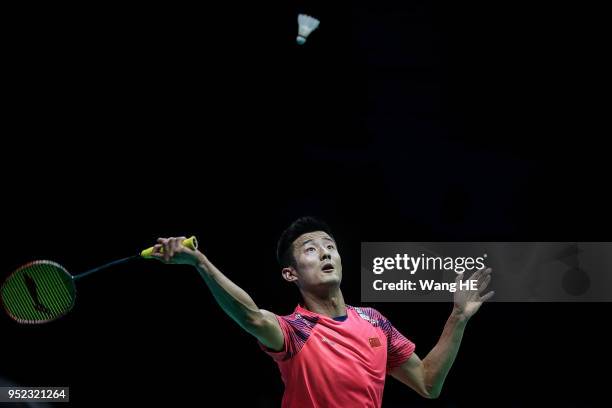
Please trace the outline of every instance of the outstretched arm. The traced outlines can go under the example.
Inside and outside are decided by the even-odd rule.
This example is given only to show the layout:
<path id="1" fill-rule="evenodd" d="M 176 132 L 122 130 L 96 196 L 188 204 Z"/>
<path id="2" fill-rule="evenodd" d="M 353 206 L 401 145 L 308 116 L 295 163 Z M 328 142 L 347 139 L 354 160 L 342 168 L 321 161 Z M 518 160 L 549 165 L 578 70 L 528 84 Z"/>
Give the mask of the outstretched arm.
<path id="1" fill-rule="evenodd" d="M 209 288 L 217 302 L 224 311 L 246 331 L 257 338 L 263 345 L 278 352 L 282 349 L 284 342 L 283 334 L 274 314 L 259 308 L 247 293 L 223 274 L 220 270 L 213 265 L 202 252 L 190 249 L 182 245 L 183 237 L 174 238 L 159 238 L 158 243 L 154 247 L 153 257 L 165 263 L 176 264 L 187 264 L 195 266 Z"/>
<path id="2" fill-rule="evenodd" d="M 390 374 L 397 379 L 412 388 L 425 398 L 438 398 L 444 382 L 458 352 L 466 325 L 469 320 L 478 310 L 484 301 L 488 300 L 495 292 L 490 292 L 482 296 L 480 295 L 486 288 L 490 281 L 491 268 L 476 271 L 470 280 L 476 280 L 478 290 L 474 291 L 458 289 L 455 293 L 453 310 L 445 325 L 439 341 L 422 361 L 415 353 L 400 366 L 392 370 Z M 460 282 L 464 275 L 458 275 L 456 282 Z"/>

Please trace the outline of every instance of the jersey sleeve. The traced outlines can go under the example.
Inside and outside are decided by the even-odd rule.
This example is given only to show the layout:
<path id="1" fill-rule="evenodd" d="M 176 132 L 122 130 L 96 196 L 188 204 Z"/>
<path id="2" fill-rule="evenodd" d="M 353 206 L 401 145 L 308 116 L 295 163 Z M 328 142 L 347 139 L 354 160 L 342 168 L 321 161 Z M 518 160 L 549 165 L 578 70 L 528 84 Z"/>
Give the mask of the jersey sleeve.
<path id="1" fill-rule="evenodd" d="M 367 308 L 373 319 L 385 334 L 387 341 L 387 372 L 403 364 L 413 354 L 416 347 L 414 343 L 408 339 L 394 327 L 386 317 L 376 310 L 372 308 Z"/>
<path id="2" fill-rule="evenodd" d="M 283 334 L 284 340 L 283 349 L 277 352 L 266 347 L 258 341 L 259 347 L 276 361 L 283 361 L 292 357 L 298 353 L 304 345 L 310 336 L 317 322 L 317 318 L 303 316 L 296 314 L 286 316 L 281 316 L 275 315 Z"/>

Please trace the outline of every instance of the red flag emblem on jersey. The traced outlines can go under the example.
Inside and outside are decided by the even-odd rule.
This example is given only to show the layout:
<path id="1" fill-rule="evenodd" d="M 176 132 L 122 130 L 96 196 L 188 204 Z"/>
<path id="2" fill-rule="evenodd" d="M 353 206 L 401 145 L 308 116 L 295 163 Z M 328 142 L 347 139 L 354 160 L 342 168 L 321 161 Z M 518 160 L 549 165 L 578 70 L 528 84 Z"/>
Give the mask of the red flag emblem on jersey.
<path id="1" fill-rule="evenodd" d="M 374 348 L 375 347 L 380 347 L 381 345 L 380 341 L 378 337 L 372 337 L 368 339 L 369 341 L 370 346 Z"/>

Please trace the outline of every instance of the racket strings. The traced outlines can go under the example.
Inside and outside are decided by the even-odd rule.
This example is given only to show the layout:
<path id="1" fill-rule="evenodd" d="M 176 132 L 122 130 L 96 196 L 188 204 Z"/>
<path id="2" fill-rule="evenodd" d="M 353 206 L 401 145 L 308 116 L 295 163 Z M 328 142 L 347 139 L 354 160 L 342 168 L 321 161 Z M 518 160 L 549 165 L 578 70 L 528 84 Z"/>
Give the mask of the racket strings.
<path id="1" fill-rule="evenodd" d="M 36 261 L 23 267 L 14 274 L 11 279 L 7 280 L 2 288 L 2 297 L 5 308 L 14 319 L 25 323 L 37 323 L 52 320 L 66 313 L 72 306 L 74 299 L 74 291 L 70 277 L 63 267 L 50 261 Z"/>

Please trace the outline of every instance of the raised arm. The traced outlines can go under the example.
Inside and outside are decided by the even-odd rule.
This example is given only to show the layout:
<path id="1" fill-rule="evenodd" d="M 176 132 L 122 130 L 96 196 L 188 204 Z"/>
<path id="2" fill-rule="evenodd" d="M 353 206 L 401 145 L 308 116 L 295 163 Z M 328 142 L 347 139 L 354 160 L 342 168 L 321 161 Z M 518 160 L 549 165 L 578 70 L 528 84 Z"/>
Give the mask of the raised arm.
<path id="1" fill-rule="evenodd" d="M 458 352 L 466 325 L 469 320 L 479 309 L 484 302 L 494 295 L 494 291 L 481 295 L 489 284 L 490 280 L 491 268 L 476 271 L 469 280 L 475 280 L 478 289 L 474 291 L 466 290 L 459 290 L 455 291 L 453 310 L 445 325 L 439 341 L 422 361 L 415 353 L 401 365 L 390 372 L 392 376 L 412 388 L 426 398 L 438 398 L 445 380 Z M 463 275 L 458 275 L 456 282 L 462 281 Z"/>
<path id="2" fill-rule="evenodd" d="M 437 398 L 439 395 L 446 377 L 456 357 L 467 321 L 453 312 L 447 321 L 442 334 L 438 342 L 423 361 L 415 353 L 406 361 L 401 365 L 392 370 L 390 373 L 396 379 L 409 386 L 425 398 Z"/>
<path id="3" fill-rule="evenodd" d="M 246 331 L 257 338 L 265 346 L 278 352 L 283 348 L 284 338 L 278 322 L 274 314 L 259 308 L 247 293 L 223 274 L 220 270 L 213 265 L 202 252 L 190 249 L 182 245 L 183 237 L 174 237 L 172 238 L 159 238 L 158 243 L 154 247 L 153 257 L 165 263 L 172 264 L 186 264 L 194 266 L 201 275 L 217 302 L 224 311 Z"/>

